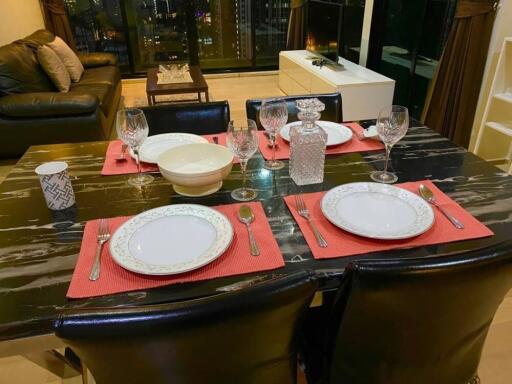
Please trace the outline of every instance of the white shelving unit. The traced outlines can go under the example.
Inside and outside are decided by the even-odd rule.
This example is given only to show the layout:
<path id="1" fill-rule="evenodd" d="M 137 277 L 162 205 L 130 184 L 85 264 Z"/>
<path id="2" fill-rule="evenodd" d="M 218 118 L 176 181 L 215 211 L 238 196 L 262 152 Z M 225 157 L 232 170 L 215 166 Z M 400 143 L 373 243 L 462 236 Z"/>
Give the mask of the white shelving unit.
<path id="1" fill-rule="evenodd" d="M 312 65 L 312 59 L 317 58 L 310 52 L 303 50 L 294 51 L 281 51 L 279 57 L 279 87 L 287 95 L 301 95 L 340 92 L 342 96 L 343 117 L 345 121 L 351 121 L 377 118 L 380 110 L 384 107 L 392 104 L 395 84 L 393 80 L 340 57 L 339 62 L 343 66 L 335 67 L 328 66 L 318 67 Z"/>
<path id="2" fill-rule="evenodd" d="M 509 163 L 509 173 L 512 173 L 512 37 L 508 37 L 504 41 L 498 62 L 489 97 L 485 108 L 481 126 L 478 133 L 474 151 L 477 155 L 485 142 L 485 134 L 492 130 L 499 132 L 511 139 L 508 148 L 508 153 L 506 159 Z"/>

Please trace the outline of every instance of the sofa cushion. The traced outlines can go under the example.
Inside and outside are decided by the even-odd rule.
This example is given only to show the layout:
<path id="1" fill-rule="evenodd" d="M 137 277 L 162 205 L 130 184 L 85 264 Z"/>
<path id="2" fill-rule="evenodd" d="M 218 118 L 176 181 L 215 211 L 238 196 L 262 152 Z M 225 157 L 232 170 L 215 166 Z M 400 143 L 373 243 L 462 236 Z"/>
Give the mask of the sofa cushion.
<path id="1" fill-rule="evenodd" d="M 78 56 L 84 67 L 87 68 L 106 66 L 117 66 L 118 62 L 117 56 L 111 53 L 105 52 L 93 52 L 91 53 L 79 53 Z"/>
<path id="2" fill-rule="evenodd" d="M 16 42 L 0 47 L 0 96 L 17 93 L 55 91 L 55 88 L 52 83 L 39 64 L 36 54 L 33 50 L 26 45 Z"/>
<path id="3" fill-rule="evenodd" d="M 89 68 L 85 70 L 83 75 L 79 83 L 82 84 L 108 84 L 114 86 L 118 84 L 121 79 L 119 68 L 116 66 L 107 66 L 101 67 Z"/>
<path id="4" fill-rule="evenodd" d="M 0 117 L 23 118 L 63 116 L 67 116 L 79 114 L 90 114 L 95 112 L 98 107 L 99 103 L 98 99 L 95 95 L 69 92 L 69 93 L 44 92 L 42 93 L 34 93 L 16 94 L 5 96 L 0 98 Z"/>
<path id="5" fill-rule="evenodd" d="M 78 82 L 80 79 L 84 71 L 84 68 L 77 55 L 60 37 L 56 36 L 54 40 L 48 43 L 48 46 L 55 51 L 66 67 L 68 71 L 73 82 Z"/>
<path id="6" fill-rule="evenodd" d="M 45 45 L 41 45 L 38 50 L 37 55 L 39 62 L 41 66 L 57 88 L 61 92 L 68 92 L 70 88 L 71 82 L 70 76 L 65 67 L 63 63 L 57 55 L 52 49 Z"/>
<path id="7" fill-rule="evenodd" d="M 88 94 L 97 96 L 99 100 L 99 104 L 102 111 L 105 115 L 107 115 L 112 105 L 115 93 L 115 86 L 108 84 L 84 84 L 80 83 L 72 83 L 71 87 L 71 91 L 75 94 Z"/>

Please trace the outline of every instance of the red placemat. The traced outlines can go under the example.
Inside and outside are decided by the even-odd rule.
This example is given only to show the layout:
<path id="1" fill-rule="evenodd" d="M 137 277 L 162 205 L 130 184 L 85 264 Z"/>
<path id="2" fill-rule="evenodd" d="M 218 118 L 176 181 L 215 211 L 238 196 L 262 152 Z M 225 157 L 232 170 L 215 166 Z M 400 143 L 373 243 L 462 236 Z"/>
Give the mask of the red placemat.
<path id="1" fill-rule="evenodd" d="M 215 207 L 219 212 L 224 213 L 232 223 L 234 230 L 234 237 L 231 245 L 223 255 L 213 262 L 197 270 L 173 276 L 151 276 L 133 273 L 124 269 L 115 263 L 109 254 L 108 243 L 104 247 L 102 253 L 100 278 L 93 283 L 88 278 L 93 263 L 96 246 L 96 238 L 99 222 L 95 220 L 86 223 L 80 252 L 67 294 L 67 298 L 84 298 L 145 289 L 174 284 L 206 280 L 223 277 L 275 269 L 284 266 L 284 260 L 272 232 L 261 203 L 257 202 L 247 203 L 253 210 L 256 218 L 252 225 L 253 232 L 260 248 L 260 256 L 250 256 L 248 237 L 245 225 L 238 221 L 236 215 L 241 204 L 224 205 Z M 109 220 L 110 228 L 113 232 L 130 217 L 117 217 Z"/>
<path id="2" fill-rule="evenodd" d="M 101 173 L 102 176 L 111 175 L 134 174 L 138 172 L 137 162 L 131 157 L 128 149 L 125 154 L 127 161 L 119 162 L 115 160 L 120 156 L 122 145 L 122 140 L 114 140 L 109 143 L 106 154 L 105 159 Z M 158 172 L 159 170 L 157 165 L 141 162 L 141 172 Z"/>
<path id="3" fill-rule="evenodd" d="M 326 155 L 371 151 L 380 150 L 384 148 L 384 145 L 379 141 L 371 139 L 361 140 L 355 135 L 353 137 L 349 142 L 335 146 L 329 147 L 326 150 Z M 278 135 L 276 153 L 275 157 L 279 160 L 288 159 L 290 158 L 290 146 L 288 142 L 284 140 Z M 265 159 L 268 160 L 272 158 L 272 148 L 268 146 L 268 140 L 265 135 L 264 131 L 260 131 L 259 147 L 262 154 Z M 357 123 L 343 123 L 343 124 L 352 128 L 359 135 L 363 133 L 364 129 Z"/>
<path id="4" fill-rule="evenodd" d="M 440 190 L 430 180 L 406 183 L 395 185 L 415 193 L 420 184 L 425 184 L 433 191 L 439 204 L 463 223 L 466 229 L 457 229 L 434 206 L 435 222 L 433 227 L 423 234 L 410 239 L 394 241 L 373 240 L 348 233 L 330 223 L 321 212 L 320 203 L 325 192 L 309 193 L 302 196 L 310 212 L 312 219 L 328 243 L 328 247 L 324 248 L 319 247 L 309 225 L 296 211 L 294 196 L 286 196 L 285 200 L 294 218 L 297 222 L 315 258 L 320 259 L 334 258 L 402 248 L 410 248 L 492 236 L 494 233 L 476 219 L 468 212 Z"/>
<path id="5" fill-rule="evenodd" d="M 203 135 L 201 136 L 207 139 L 210 143 L 214 143 L 214 142 L 213 138 L 216 137 L 218 138 L 218 144 L 223 146 L 227 146 L 226 141 L 226 133 L 218 133 L 220 134 Z"/>

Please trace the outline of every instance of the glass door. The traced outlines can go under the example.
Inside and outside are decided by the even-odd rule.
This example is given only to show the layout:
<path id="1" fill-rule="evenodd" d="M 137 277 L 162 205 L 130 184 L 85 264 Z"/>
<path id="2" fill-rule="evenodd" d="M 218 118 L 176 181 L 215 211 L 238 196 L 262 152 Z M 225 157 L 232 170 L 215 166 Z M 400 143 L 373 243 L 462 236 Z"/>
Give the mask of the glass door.
<path id="1" fill-rule="evenodd" d="M 167 63 L 171 61 L 182 62 L 187 62 L 189 58 L 187 39 L 187 31 L 186 14 L 182 11 L 183 7 L 180 1 L 152 0 L 122 0 L 126 16 L 126 24 L 129 35 L 133 72 L 145 72 L 148 68 L 157 66 L 161 63 Z"/>
<path id="2" fill-rule="evenodd" d="M 65 4 L 73 31 L 78 51 L 83 52 L 93 52 L 97 51 L 108 52 L 117 55 L 122 72 L 131 72 L 131 67 L 127 33 L 123 16 L 123 8 L 121 5 L 121 0 L 95 1 L 65 0 Z"/>
<path id="3" fill-rule="evenodd" d="M 408 106 L 411 116 L 419 119 L 422 112 L 429 84 L 434 75 L 447 39 L 453 17 L 456 4 L 456 0 L 419 0 L 415 1 L 397 0 L 379 0 L 374 3 L 368 67 L 396 81 L 394 100 L 395 104 Z"/>
<path id="4" fill-rule="evenodd" d="M 119 58 L 122 71 L 129 74 L 144 73 L 147 69 L 170 61 L 199 63 L 203 70 L 217 71 L 236 70 L 253 70 L 259 68 L 277 67 L 279 51 L 285 49 L 287 28 L 290 9 L 290 0 L 89 0 L 64 0 L 79 51 L 102 51 L 115 53 Z"/>
<path id="5" fill-rule="evenodd" d="M 290 10 L 290 0 L 253 0 L 252 2 L 254 33 L 255 59 L 255 67 L 273 67 L 278 66 L 279 54 L 281 50 L 285 51 Z"/>
<path id="6" fill-rule="evenodd" d="M 198 55 L 201 68 L 206 69 L 219 69 L 223 70 L 237 68 L 250 68 L 252 64 L 252 57 L 251 14 L 250 1 L 244 0 L 233 1 L 229 0 L 196 0 L 196 21 L 198 36 L 199 50 Z"/>

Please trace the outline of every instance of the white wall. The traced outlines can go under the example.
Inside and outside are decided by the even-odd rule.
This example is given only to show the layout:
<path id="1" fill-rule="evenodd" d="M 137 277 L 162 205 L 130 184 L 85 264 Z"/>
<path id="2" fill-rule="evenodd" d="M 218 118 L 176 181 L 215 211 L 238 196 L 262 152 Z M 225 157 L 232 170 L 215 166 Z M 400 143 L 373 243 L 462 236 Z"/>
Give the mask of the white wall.
<path id="1" fill-rule="evenodd" d="M 39 0 L 0 0 L 0 46 L 7 44 L 17 39 L 22 38 L 30 34 L 36 30 L 44 28 L 44 22 Z"/>
<path id="2" fill-rule="evenodd" d="M 492 35 L 481 89 L 473 126 L 472 131 L 469 149 L 473 151 L 478 131 L 480 128 L 486 103 L 489 96 L 490 90 L 495 73 L 500 51 L 505 37 L 512 37 L 512 0 L 501 0 L 497 13 Z M 489 138 L 482 143 L 482 154 L 485 157 L 496 158 L 496 157 L 487 152 L 494 150 L 495 146 L 492 142 L 494 138 L 491 134 Z M 499 136 L 495 138 L 499 141 Z M 487 130 L 485 135 L 487 137 Z"/>

